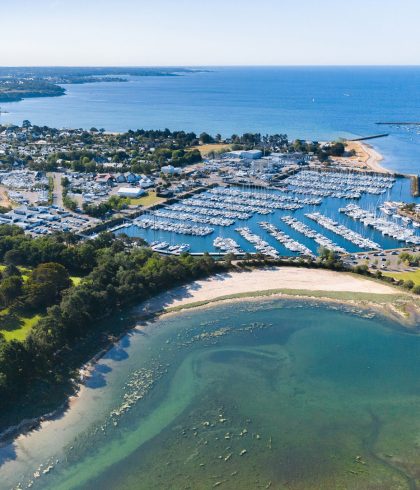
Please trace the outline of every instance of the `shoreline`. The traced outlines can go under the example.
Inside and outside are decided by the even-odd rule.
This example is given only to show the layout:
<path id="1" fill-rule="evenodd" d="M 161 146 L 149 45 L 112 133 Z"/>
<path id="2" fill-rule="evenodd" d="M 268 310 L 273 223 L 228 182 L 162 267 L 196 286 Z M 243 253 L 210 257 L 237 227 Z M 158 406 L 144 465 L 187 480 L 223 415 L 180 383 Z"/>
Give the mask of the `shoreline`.
<path id="1" fill-rule="evenodd" d="M 338 272 L 325 269 L 312 268 L 301 268 L 286 266 L 276 266 L 257 269 L 227 272 L 214 275 L 206 279 L 197 280 L 163 293 L 148 300 L 138 307 L 150 314 L 155 314 L 169 309 L 178 308 L 193 303 L 211 300 L 215 298 L 233 294 L 251 293 L 274 290 L 321 291 L 327 293 L 374 294 L 394 296 L 405 294 L 389 285 L 347 272 Z"/>
<path id="2" fill-rule="evenodd" d="M 393 173 L 389 169 L 385 168 L 381 163 L 384 159 L 383 155 L 378 151 L 370 144 L 363 142 L 359 142 L 362 149 L 368 156 L 368 157 L 365 163 L 371 170 L 380 173 Z"/>
<path id="3" fill-rule="evenodd" d="M 363 141 L 351 141 L 347 140 L 345 143 L 348 150 L 354 150 L 357 155 L 350 157 L 336 157 L 336 161 L 341 164 L 346 163 L 350 163 L 354 166 L 356 164 L 362 165 L 362 169 L 368 167 L 363 170 L 367 170 L 373 172 L 387 174 L 393 174 L 393 171 L 383 166 L 381 162 L 385 161 L 383 155 L 370 144 Z"/>
<path id="4" fill-rule="evenodd" d="M 347 306 L 356 309 L 355 313 L 367 312 L 363 316 L 370 318 L 375 314 L 381 314 L 401 325 L 402 330 L 409 333 L 417 334 L 420 315 L 420 306 L 418 301 L 415 305 L 412 296 L 387 285 L 349 273 L 326 270 L 289 267 L 273 267 L 218 274 L 207 279 L 194 281 L 184 286 L 180 286 L 146 301 L 130 310 L 133 316 L 137 316 L 137 323 L 114 338 L 78 369 L 79 378 L 75 384 L 75 390 L 56 408 L 39 416 L 22 420 L 17 424 L 5 428 L 0 434 L 0 447 L 7 445 L 18 438 L 40 428 L 43 423 L 60 417 L 77 402 L 98 361 L 132 330 L 141 329 L 145 324 L 170 315 L 179 314 L 191 309 L 208 308 L 222 304 L 274 299 L 283 299 L 299 301 L 315 301 L 320 303 Z M 405 305 L 414 305 L 415 312 L 397 308 L 397 302 L 405 298 Z M 291 273 L 294 280 L 300 287 L 303 283 L 312 288 L 290 288 L 289 282 Z M 273 280 L 280 286 L 289 286 L 272 288 Z M 267 286 L 262 289 L 258 284 Z M 278 274 L 283 275 L 280 281 Z M 262 283 L 261 275 L 265 278 Z M 259 280 L 254 277 L 260 276 Z"/>

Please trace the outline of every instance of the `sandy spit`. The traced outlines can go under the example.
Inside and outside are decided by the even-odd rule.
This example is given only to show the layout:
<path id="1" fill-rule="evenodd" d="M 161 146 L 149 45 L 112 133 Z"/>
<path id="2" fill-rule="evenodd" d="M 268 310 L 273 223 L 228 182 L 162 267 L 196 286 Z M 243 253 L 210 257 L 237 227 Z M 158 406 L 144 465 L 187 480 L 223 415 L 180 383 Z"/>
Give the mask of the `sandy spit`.
<path id="1" fill-rule="evenodd" d="M 198 280 L 155 297 L 142 305 L 143 311 L 150 313 L 161 311 L 170 308 L 181 307 L 192 303 L 210 301 L 225 296 L 241 293 L 251 293 L 279 289 L 287 289 L 334 292 L 353 292 L 395 295 L 401 293 L 390 286 L 349 274 L 319 269 L 311 269 L 291 267 L 274 267 L 272 268 L 260 269 L 249 271 L 219 274 L 203 280 Z"/>

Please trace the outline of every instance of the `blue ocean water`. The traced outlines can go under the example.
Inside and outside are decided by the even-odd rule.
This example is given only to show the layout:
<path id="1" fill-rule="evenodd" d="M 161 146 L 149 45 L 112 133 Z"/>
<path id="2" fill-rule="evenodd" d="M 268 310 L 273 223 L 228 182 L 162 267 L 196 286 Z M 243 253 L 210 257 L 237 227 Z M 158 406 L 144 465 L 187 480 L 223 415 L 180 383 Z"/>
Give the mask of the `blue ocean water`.
<path id="1" fill-rule="evenodd" d="M 321 140 L 342 137 L 354 137 L 386 132 L 391 133 L 389 137 L 371 142 L 385 157 L 385 165 L 393 170 L 410 173 L 418 173 L 420 166 L 420 128 L 377 126 L 375 122 L 390 121 L 420 121 L 420 67 L 224 67 L 172 77 L 131 77 L 127 83 L 98 83 L 65 86 L 68 95 L 56 98 L 29 99 L 16 103 L 2 104 L 3 109 L 10 113 L 1 115 L 1 123 L 21 123 L 24 118 L 35 124 L 59 127 L 102 127 L 110 131 L 121 131 L 140 128 L 169 128 L 173 130 L 190 130 L 198 132 L 220 133 L 224 136 L 248 131 L 266 133 L 287 133 L 290 138 Z"/>

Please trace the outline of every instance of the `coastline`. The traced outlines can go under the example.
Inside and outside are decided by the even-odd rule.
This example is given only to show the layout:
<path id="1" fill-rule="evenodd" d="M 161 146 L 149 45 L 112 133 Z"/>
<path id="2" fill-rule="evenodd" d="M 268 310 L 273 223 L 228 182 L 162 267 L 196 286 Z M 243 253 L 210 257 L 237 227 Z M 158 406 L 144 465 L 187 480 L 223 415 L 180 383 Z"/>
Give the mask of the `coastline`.
<path id="1" fill-rule="evenodd" d="M 391 286 L 355 275 L 351 273 L 339 272 L 323 269 L 300 268 L 285 266 L 278 266 L 242 271 L 236 271 L 218 274 L 207 279 L 198 280 L 183 286 L 178 287 L 155 297 L 142 304 L 141 308 L 151 315 L 170 309 L 179 308 L 192 303 L 206 301 L 232 294 L 253 293 L 263 291 L 286 289 L 311 292 L 312 291 L 359 293 L 386 295 L 404 294 Z"/>
<path id="2" fill-rule="evenodd" d="M 321 269 L 312 269 L 289 267 L 273 267 L 249 271 L 233 272 L 213 276 L 205 280 L 200 280 L 164 293 L 147 301 L 142 306 L 149 317 L 173 314 L 194 308 L 208 307 L 220 303 L 243 301 L 260 298 L 308 299 L 349 305 L 377 311 L 397 322 L 408 331 L 415 332 L 420 316 L 420 302 L 416 297 L 376 280 L 345 272 L 338 272 Z"/>
<path id="3" fill-rule="evenodd" d="M 360 141 L 346 141 L 346 147 L 349 151 L 354 150 L 356 154 L 352 157 L 340 157 L 335 159 L 341 164 L 344 163 L 348 163 L 353 166 L 360 165 L 362 169 L 377 173 L 392 174 L 393 172 L 382 165 L 384 159 L 383 155 L 368 143 Z"/>
<path id="4" fill-rule="evenodd" d="M 367 143 L 359 142 L 360 146 L 362 150 L 367 156 L 365 163 L 371 170 L 380 173 L 391 173 L 391 171 L 384 167 L 381 163 L 384 159 L 384 158 L 374 147 Z"/>
<path id="5" fill-rule="evenodd" d="M 198 308 L 209 308 L 218 304 L 248 301 L 260 301 L 266 299 L 287 299 L 299 301 L 309 300 L 336 306 L 346 306 L 352 308 L 354 312 L 370 318 L 376 314 L 380 314 L 400 324 L 405 332 L 416 333 L 420 316 L 420 302 L 409 294 L 374 280 L 361 277 L 351 273 L 338 272 L 322 269 L 312 269 L 289 267 L 266 267 L 268 268 L 218 274 L 206 279 L 194 281 L 161 294 L 131 309 L 132 316 L 137 317 L 137 324 L 113 338 L 87 362 L 80 367 L 74 391 L 57 407 L 42 415 L 21 421 L 17 424 L 5 428 L 0 434 L 0 447 L 8 444 L 17 438 L 41 427 L 44 422 L 60 417 L 77 402 L 85 387 L 85 382 L 91 375 L 98 361 L 126 335 L 133 329 L 143 329 L 145 324 L 158 318 L 181 313 L 186 310 Z M 264 284 L 262 290 L 260 284 Z"/>

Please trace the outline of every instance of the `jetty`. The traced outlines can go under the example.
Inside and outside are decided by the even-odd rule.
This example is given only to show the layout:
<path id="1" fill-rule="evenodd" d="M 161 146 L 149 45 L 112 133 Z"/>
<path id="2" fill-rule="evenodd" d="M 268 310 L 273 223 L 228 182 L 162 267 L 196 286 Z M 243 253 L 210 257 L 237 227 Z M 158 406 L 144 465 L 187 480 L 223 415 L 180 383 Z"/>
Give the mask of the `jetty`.
<path id="1" fill-rule="evenodd" d="M 383 134 L 379 134 L 362 137 L 348 140 L 353 142 L 370 140 L 374 139 L 383 138 L 389 136 L 389 133 L 381 133 Z"/>
<path id="2" fill-rule="evenodd" d="M 377 122 L 374 124 L 379 125 L 388 125 L 393 126 L 408 125 L 419 126 L 420 124 L 420 122 Z"/>

